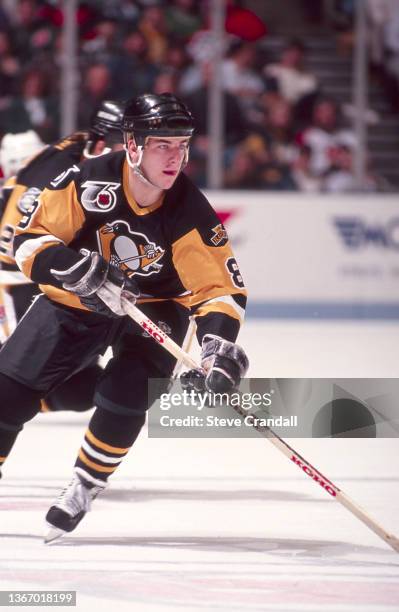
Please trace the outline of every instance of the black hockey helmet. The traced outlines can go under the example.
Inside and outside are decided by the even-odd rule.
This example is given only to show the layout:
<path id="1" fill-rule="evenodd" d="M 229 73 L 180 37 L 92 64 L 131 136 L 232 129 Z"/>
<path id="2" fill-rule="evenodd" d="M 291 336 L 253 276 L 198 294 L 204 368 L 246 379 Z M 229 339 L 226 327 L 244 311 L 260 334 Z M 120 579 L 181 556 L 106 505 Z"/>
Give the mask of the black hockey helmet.
<path id="1" fill-rule="evenodd" d="M 102 139 L 111 131 L 119 131 L 121 134 L 122 121 L 124 109 L 124 105 L 120 102 L 109 100 L 104 100 L 97 109 L 92 118 L 89 130 L 90 136 L 92 140 Z"/>
<path id="2" fill-rule="evenodd" d="M 109 152 L 115 144 L 123 144 L 123 136 L 121 128 L 124 109 L 124 104 L 116 101 L 108 100 L 103 100 L 93 115 L 91 121 L 86 146 L 83 153 L 85 158 L 90 158 L 99 156 L 93 154 L 94 147 L 99 140 L 104 140 L 106 144 L 102 154 Z"/>
<path id="3" fill-rule="evenodd" d="M 191 137 L 194 130 L 194 121 L 190 112 L 183 102 L 174 95 L 170 93 L 165 93 L 161 94 L 144 94 L 129 100 L 126 104 L 125 110 L 122 121 L 122 130 L 125 136 L 125 142 L 133 137 L 138 146 L 144 146 L 147 137 Z"/>

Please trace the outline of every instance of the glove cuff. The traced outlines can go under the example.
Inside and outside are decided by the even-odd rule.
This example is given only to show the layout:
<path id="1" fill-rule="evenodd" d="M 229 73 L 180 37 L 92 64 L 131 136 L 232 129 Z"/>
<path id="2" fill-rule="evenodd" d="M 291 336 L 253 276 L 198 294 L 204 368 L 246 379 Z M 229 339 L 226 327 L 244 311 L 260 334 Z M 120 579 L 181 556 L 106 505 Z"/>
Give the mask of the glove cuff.
<path id="1" fill-rule="evenodd" d="M 232 361 L 238 366 L 241 379 L 247 371 L 249 366 L 249 362 L 244 350 L 240 346 L 213 334 L 206 334 L 203 339 L 202 344 L 201 358 L 202 362 L 210 360 L 210 358 L 218 356 L 230 359 Z"/>
<path id="2" fill-rule="evenodd" d="M 103 285 L 107 278 L 109 264 L 98 252 L 92 252 L 82 249 L 81 252 L 84 257 L 76 264 L 67 270 L 61 271 L 53 269 L 50 270 L 56 279 L 62 282 L 63 288 L 74 293 L 80 297 L 87 297 L 93 295 Z"/>

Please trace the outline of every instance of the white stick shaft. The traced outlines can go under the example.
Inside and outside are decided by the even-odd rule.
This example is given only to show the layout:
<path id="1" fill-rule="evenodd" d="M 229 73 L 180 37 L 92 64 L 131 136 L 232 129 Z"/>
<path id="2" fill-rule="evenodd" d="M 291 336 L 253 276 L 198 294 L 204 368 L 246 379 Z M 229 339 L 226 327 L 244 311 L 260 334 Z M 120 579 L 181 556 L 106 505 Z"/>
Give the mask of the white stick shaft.
<path id="1" fill-rule="evenodd" d="M 190 321 L 182 347 L 182 349 L 185 353 L 189 353 L 195 336 L 196 326 L 194 319 L 190 317 Z M 184 365 L 179 359 L 177 361 L 173 372 L 171 378 L 172 381 L 175 381 L 178 377 Z"/>
<path id="2" fill-rule="evenodd" d="M 364 510 L 352 501 L 349 497 L 298 453 L 267 426 L 260 426 L 254 424 L 255 429 L 261 433 L 279 450 L 302 470 L 306 474 L 321 486 L 327 493 L 338 501 L 397 552 L 399 552 L 399 539 L 387 531 Z M 125 312 L 144 329 L 160 344 L 188 368 L 199 368 L 198 364 L 180 347 L 139 309 L 126 300 L 122 298 Z M 243 410 L 239 405 L 231 407 L 242 416 L 248 416 L 248 412 Z"/>
<path id="3" fill-rule="evenodd" d="M 152 321 L 140 310 L 126 299 L 122 298 L 123 306 L 127 314 L 137 323 L 156 341 L 160 344 L 168 351 L 179 361 L 190 369 L 199 367 L 197 363 L 176 343 Z"/>

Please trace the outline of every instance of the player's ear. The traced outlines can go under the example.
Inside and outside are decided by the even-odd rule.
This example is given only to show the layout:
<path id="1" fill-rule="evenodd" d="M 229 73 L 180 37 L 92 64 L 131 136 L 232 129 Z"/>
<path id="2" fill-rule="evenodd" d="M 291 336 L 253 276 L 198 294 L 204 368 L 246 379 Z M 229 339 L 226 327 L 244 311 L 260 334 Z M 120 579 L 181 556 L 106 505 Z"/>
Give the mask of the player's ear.
<path id="1" fill-rule="evenodd" d="M 127 142 L 127 144 L 125 145 L 128 152 L 133 163 L 135 163 L 138 159 L 139 155 L 138 148 L 136 144 L 134 139 L 130 138 Z"/>
<path id="2" fill-rule="evenodd" d="M 133 153 L 137 151 L 137 146 L 134 139 L 133 138 L 129 138 L 127 141 L 127 142 L 126 146 L 130 153 Z"/>

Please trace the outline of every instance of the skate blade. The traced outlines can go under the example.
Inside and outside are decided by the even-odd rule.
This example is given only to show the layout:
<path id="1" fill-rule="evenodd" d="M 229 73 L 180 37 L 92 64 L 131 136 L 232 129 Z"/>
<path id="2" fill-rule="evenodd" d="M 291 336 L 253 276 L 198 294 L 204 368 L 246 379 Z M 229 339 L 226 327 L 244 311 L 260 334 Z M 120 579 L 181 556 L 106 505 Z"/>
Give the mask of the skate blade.
<path id="1" fill-rule="evenodd" d="M 67 533 L 67 532 L 61 529 L 51 526 L 49 530 L 46 534 L 44 538 L 44 543 L 47 544 L 51 543 L 59 539 Z"/>

